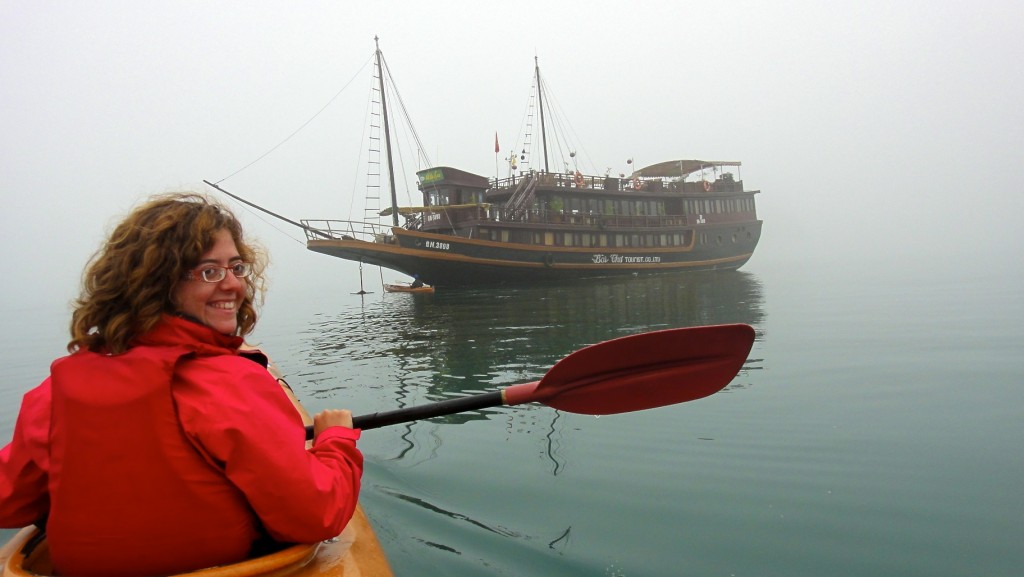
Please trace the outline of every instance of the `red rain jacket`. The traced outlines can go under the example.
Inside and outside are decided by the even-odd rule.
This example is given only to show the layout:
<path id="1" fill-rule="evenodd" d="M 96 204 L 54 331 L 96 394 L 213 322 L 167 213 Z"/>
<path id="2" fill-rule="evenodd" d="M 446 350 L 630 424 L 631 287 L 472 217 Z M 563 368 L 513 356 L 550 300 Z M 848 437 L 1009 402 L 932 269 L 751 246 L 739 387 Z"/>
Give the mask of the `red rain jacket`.
<path id="1" fill-rule="evenodd" d="M 170 574 L 243 560 L 263 534 L 282 542 L 314 542 L 339 535 L 355 510 L 362 471 L 362 456 L 355 446 L 360 431 L 337 426 L 324 430 L 307 452 L 301 418 L 274 378 L 261 365 L 238 354 L 241 338 L 225 336 L 191 321 L 168 316 L 124 354 L 114 356 L 81 351 L 53 362 L 50 378 L 25 395 L 12 442 L 0 451 L 0 527 L 20 527 L 47 518 L 47 532 L 54 564 L 61 574 L 84 577 Z"/>

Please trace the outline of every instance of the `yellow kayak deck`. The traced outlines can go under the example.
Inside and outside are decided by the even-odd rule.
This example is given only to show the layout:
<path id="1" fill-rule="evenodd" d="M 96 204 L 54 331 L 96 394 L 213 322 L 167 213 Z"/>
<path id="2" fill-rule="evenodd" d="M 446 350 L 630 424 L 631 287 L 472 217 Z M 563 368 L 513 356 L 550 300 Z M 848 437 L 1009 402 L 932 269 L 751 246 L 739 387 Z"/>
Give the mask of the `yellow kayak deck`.
<path id="1" fill-rule="evenodd" d="M 204 569 L 184 574 L 190 577 L 313 577 L 394 577 L 381 546 L 362 508 L 357 506 L 355 514 L 340 536 L 334 539 L 314 544 L 295 545 L 274 553 L 235 564 Z M 33 577 L 53 575 L 53 569 L 45 539 L 37 543 L 38 530 L 33 526 L 20 530 L 7 544 L 0 547 L 0 561 L 3 565 L 2 577 Z"/>

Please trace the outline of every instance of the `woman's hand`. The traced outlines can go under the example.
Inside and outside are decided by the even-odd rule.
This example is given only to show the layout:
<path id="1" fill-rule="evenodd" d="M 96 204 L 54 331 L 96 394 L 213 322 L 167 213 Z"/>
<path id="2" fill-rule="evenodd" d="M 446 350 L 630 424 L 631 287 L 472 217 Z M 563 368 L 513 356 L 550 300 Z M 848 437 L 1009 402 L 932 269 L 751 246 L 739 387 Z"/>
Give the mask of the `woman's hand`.
<path id="1" fill-rule="evenodd" d="M 353 423 L 351 411 L 347 410 L 333 409 L 326 409 L 316 414 L 314 418 L 314 438 L 327 428 L 334 426 L 341 426 L 349 428 L 353 428 Z"/>

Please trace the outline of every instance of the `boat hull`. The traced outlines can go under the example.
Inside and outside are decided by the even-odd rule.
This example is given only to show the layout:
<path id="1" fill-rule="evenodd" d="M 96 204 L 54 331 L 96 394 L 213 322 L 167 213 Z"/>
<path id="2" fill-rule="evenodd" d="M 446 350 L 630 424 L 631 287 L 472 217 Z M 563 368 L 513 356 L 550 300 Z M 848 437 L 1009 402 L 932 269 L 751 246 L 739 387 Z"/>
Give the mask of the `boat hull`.
<path id="1" fill-rule="evenodd" d="M 497 284 L 530 281 L 558 281 L 594 277 L 737 269 L 749 260 L 760 238 L 761 221 L 753 221 L 736 225 L 710 226 L 690 230 L 691 241 L 687 246 L 656 248 L 538 246 L 471 239 L 394 227 L 387 243 L 354 239 L 309 239 L 307 245 L 308 250 L 336 257 L 392 269 L 421 279 L 430 285 L 444 287 Z M 697 237 L 709 239 L 707 243 L 697 243 Z"/>
<path id="2" fill-rule="evenodd" d="M 341 535 L 334 539 L 320 543 L 291 546 L 275 553 L 235 564 L 199 570 L 185 574 L 191 577 L 267 577 L 285 575 L 296 577 L 389 577 L 393 574 L 382 549 L 361 507 L 357 507 L 355 515 Z M 36 577 L 54 574 L 47 544 L 35 527 L 29 527 L 22 530 L 0 549 L 0 562 L 3 566 L 3 577 Z"/>

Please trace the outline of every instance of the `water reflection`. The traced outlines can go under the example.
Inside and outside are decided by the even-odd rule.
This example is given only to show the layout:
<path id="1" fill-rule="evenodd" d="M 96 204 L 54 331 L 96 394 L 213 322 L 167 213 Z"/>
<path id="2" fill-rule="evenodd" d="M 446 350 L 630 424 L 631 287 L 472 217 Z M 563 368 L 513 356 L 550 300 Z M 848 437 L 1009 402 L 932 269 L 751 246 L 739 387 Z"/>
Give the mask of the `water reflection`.
<path id="1" fill-rule="evenodd" d="M 504 537 L 519 538 L 520 534 L 507 528 L 495 525 L 491 525 L 472 518 L 464 514 L 445 509 L 426 500 L 393 490 L 383 489 L 382 492 L 398 499 L 409 502 L 423 509 L 442 515 L 451 519 L 467 523 L 480 528 L 488 532 L 500 535 Z M 447 548 L 453 551 L 454 549 Z"/>
<path id="2" fill-rule="evenodd" d="M 432 295 L 388 294 L 368 295 L 356 307 L 350 302 L 317 314 L 299 340 L 295 364 L 308 367 L 303 389 L 327 405 L 340 405 L 365 413 L 427 403 L 538 379 L 559 359 L 587 345 L 645 331 L 700 325 L 745 323 L 760 327 L 765 317 L 762 284 L 756 276 L 742 271 L 617 279 L 593 279 L 584 284 L 439 291 Z M 555 480 L 573 476 L 573 435 L 580 425 L 558 411 L 535 404 L 454 415 L 392 428 L 373 459 L 380 467 L 377 480 L 365 489 L 387 497 L 386 510 L 403 512 L 402 527 L 430 526 L 418 540 L 423 548 L 470 556 L 475 542 L 496 537 L 503 542 L 542 543 L 561 556 L 571 549 L 573 516 L 536 524 L 519 522 L 521 529 L 511 529 L 490 519 L 506 519 L 513 514 L 489 513 L 493 499 L 482 497 L 486 505 L 472 503 L 479 489 L 458 472 L 482 462 L 502 472 L 496 478 L 533 479 L 525 483 L 538 483 L 536 474 Z M 510 457 L 498 463 L 485 454 L 494 449 L 472 447 L 476 436 L 494 442 L 528 444 L 534 451 L 509 450 Z M 443 505 L 437 493 L 461 489 L 458 510 Z M 446 442 L 458 447 L 443 465 L 428 466 Z M 468 422 L 490 419 L 494 427 L 462 427 Z M 468 525 L 471 537 L 458 537 Z M 364 449 L 372 447 L 367 434 Z"/>
<path id="3" fill-rule="evenodd" d="M 628 278 L 591 279 L 584 284 L 511 287 L 488 289 L 444 290 L 432 295 L 389 294 L 369 295 L 360 305 L 317 315 L 300 344 L 312 395 L 326 398 L 338 391 L 374 390 L 386 397 L 372 410 L 384 410 L 486 391 L 516 383 L 539 379 L 553 364 L 571 352 L 594 343 L 644 331 L 711 324 L 746 323 L 756 327 L 763 322 L 764 306 L 761 281 L 754 274 L 735 271 Z M 440 418 L 444 422 L 455 424 L 488 417 L 487 411 Z"/>

